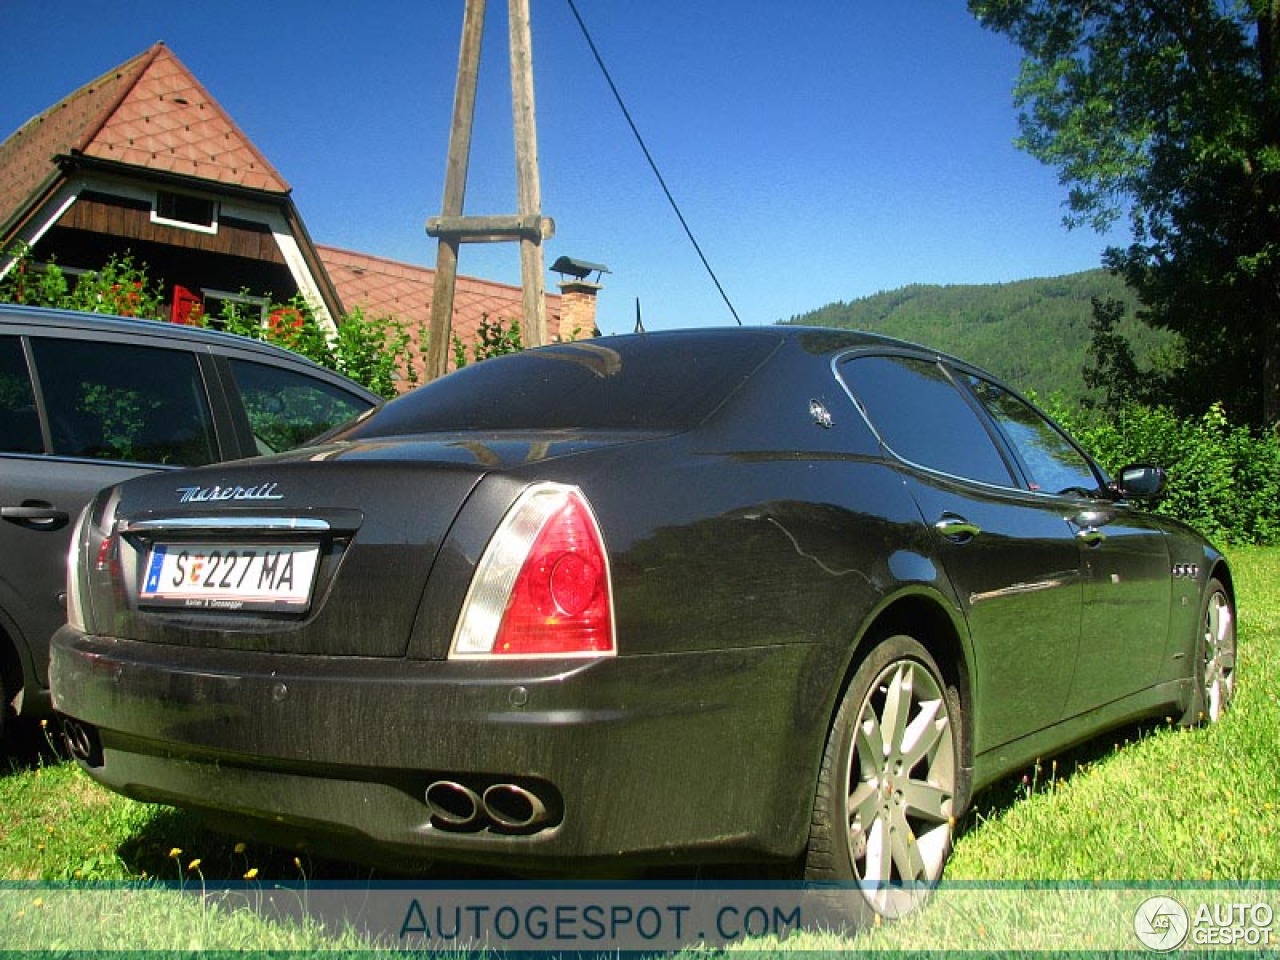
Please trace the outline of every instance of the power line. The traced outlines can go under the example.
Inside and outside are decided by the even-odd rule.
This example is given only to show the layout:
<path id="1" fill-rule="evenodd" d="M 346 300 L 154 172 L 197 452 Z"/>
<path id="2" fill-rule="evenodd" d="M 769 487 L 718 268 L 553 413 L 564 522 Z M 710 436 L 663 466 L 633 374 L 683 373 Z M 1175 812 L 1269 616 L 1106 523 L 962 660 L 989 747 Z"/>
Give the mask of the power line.
<path id="1" fill-rule="evenodd" d="M 742 321 L 704 253 L 649 150 L 593 40 L 591 35 L 573 0 L 566 1 L 620 109 L 668 201 L 704 267 L 738 325 L 742 326 Z"/>

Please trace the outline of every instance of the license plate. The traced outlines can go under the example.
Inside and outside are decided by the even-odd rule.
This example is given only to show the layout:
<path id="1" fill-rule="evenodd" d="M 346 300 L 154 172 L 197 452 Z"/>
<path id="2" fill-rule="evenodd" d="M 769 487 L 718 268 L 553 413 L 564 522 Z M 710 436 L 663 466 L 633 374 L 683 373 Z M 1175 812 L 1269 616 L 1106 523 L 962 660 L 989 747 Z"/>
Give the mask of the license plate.
<path id="1" fill-rule="evenodd" d="M 319 558 L 319 547 L 313 544 L 267 543 L 235 545 L 204 543 L 156 543 L 148 551 L 140 598 L 144 605 L 215 611 L 281 611 L 304 612 L 309 606 Z"/>

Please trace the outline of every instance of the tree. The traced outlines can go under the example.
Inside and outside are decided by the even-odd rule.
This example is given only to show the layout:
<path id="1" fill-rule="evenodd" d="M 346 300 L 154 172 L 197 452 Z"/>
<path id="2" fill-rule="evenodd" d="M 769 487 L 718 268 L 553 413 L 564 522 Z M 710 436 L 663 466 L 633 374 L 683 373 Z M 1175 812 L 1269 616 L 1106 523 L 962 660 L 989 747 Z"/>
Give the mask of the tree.
<path id="1" fill-rule="evenodd" d="M 1141 320 L 1181 335 L 1180 365 L 1170 378 L 1171 402 L 1199 411 L 1220 400 L 1235 419 L 1271 427 L 1280 425 L 1280 0 L 969 0 L 969 8 L 986 27 L 1010 37 L 1026 54 L 1013 96 L 1021 113 L 1019 146 L 1058 171 L 1067 194 L 1067 224 L 1105 229 L 1127 215 L 1133 233 L 1131 245 L 1107 250 L 1103 262 L 1121 275 L 1139 296 Z"/>
<path id="2" fill-rule="evenodd" d="M 1087 351 L 1090 362 L 1081 371 L 1086 388 L 1104 393 L 1102 406 L 1107 409 L 1119 408 L 1131 401 L 1141 401 L 1149 395 L 1144 388 L 1149 381 L 1139 368 L 1130 342 L 1115 329 L 1125 315 L 1126 307 L 1120 299 L 1092 297 L 1091 340 Z M 1087 407 L 1096 406 L 1092 400 L 1085 400 L 1082 404 Z"/>

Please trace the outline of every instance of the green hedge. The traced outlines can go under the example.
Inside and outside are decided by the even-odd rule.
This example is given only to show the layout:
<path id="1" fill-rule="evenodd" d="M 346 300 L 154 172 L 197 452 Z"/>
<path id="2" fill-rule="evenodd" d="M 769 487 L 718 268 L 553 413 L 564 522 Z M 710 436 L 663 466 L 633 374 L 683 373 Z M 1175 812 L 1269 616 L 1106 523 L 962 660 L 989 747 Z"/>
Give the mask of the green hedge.
<path id="1" fill-rule="evenodd" d="M 336 333 L 323 327 L 305 298 L 297 294 L 287 303 L 272 303 L 265 311 L 233 301 L 224 302 L 220 316 L 213 318 L 196 311 L 187 322 L 203 326 L 217 326 L 230 332 L 278 344 L 355 380 L 387 399 L 418 383 L 417 369 L 425 354 L 425 330 L 421 335 L 422 351 L 418 351 L 406 326 L 393 317 L 366 317 L 359 307 L 338 319 Z M 0 301 L 162 321 L 168 320 L 162 282 L 151 279 L 146 263 L 135 263 L 131 254 L 112 255 L 102 269 L 69 276 L 55 263 L 35 264 L 29 246 L 20 243 L 3 255 L 15 258 L 14 266 L 0 281 Z"/>
<path id="2" fill-rule="evenodd" d="M 1153 506 L 1155 512 L 1184 521 L 1219 543 L 1266 544 L 1280 542 L 1280 442 L 1274 434 L 1259 434 L 1243 426 L 1231 425 L 1218 404 L 1196 419 L 1179 418 L 1165 408 L 1130 405 L 1118 410 L 1083 410 L 1052 402 L 1049 411 L 1111 473 L 1132 462 L 1154 462 L 1168 473 L 1168 492 Z"/>

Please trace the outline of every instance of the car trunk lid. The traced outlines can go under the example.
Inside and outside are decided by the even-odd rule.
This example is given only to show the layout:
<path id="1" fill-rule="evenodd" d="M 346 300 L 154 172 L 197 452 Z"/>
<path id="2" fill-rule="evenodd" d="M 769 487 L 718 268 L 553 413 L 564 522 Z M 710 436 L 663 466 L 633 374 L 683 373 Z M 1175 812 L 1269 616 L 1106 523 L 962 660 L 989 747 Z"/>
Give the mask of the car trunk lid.
<path id="1" fill-rule="evenodd" d="M 420 597 L 442 538 L 485 470 L 458 465 L 373 462 L 325 465 L 300 461 L 242 466 L 197 476 L 185 475 L 127 488 L 117 509 L 119 561 L 111 577 L 117 602 L 112 633 L 130 639 L 195 646 L 331 655 L 403 656 Z"/>
<path id="2" fill-rule="evenodd" d="M 424 437 L 331 444 L 279 455 L 140 479 L 118 488 L 114 503 L 112 555 L 101 554 L 102 546 L 80 544 L 95 628 L 121 638 L 198 647 L 341 656 L 394 657 L 405 656 L 426 585 L 439 550 L 461 510 L 486 474 L 630 440 L 636 437 L 539 436 Z"/>

